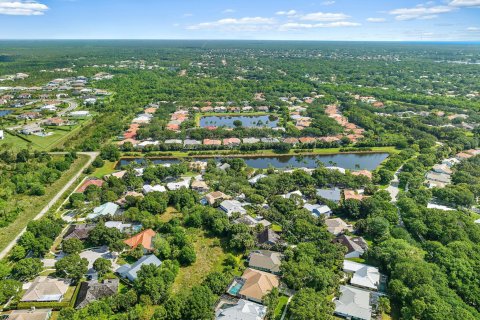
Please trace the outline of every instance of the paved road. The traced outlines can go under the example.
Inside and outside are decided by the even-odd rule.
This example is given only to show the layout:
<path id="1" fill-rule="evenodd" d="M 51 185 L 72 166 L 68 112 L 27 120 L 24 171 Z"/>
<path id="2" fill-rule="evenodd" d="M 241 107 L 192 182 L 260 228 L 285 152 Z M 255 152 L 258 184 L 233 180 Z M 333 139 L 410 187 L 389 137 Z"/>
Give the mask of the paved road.
<path id="1" fill-rule="evenodd" d="M 63 187 L 47 204 L 33 220 L 37 220 L 43 217 L 50 209 L 61 197 L 75 182 L 81 175 L 84 170 L 88 167 L 99 154 L 99 152 L 79 152 L 78 154 L 88 155 L 90 158 L 86 164 L 66 183 Z M 5 249 L 0 252 L 0 259 L 4 258 L 14 246 L 26 230 L 25 227 L 9 244 Z M 51 154 L 64 154 L 66 153 L 53 153 Z"/>
<path id="2" fill-rule="evenodd" d="M 389 192 L 393 203 L 397 202 L 398 198 L 399 190 L 399 180 L 398 175 L 402 169 L 403 165 L 396 173 L 395 171 L 394 177 L 390 182 L 390 183 L 386 190 L 387 191 Z"/>

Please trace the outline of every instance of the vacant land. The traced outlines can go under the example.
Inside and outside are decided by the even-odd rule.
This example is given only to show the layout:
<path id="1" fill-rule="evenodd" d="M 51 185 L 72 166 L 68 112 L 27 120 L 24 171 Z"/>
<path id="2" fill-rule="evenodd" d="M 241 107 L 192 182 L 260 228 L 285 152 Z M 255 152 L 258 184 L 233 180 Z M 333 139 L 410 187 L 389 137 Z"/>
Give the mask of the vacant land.
<path id="1" fill-rule="evenodd" d="M 89 160 L 89 156 L 85 155 L 78 155 L 78 159 L 71 165 L 70 169 L 63 174 L 59 180 L 58 180 L 47 189 L 45 195 L 38 197 L 33 197 L 25 195 L 17 199 L 14 203 L 10 203 L 10 205 L 21 209 L 21 212 L 18 218 L 11 224 L 4 228 L 0 229 L 0 250 L 3 250 L 26 226 L 47 204 L 65 185 Z"/>
<path id="2" fill-rule="evenodd" d="M 190 266 L 181 268 L 176 278 L 173 288 L 173 292 L 178 292 L 188 290 L 192 287 L 201 283 L 210 272 L 217 271 L 222 271 L 223 267 L 223 263 L 226 257 L 226 254 L 220 245 L 219 241 L 214 237 L 208 237 L 205 232 L 198 229 L 190 229 L 189 234 L 192 238 L 195 247 L 196 255 L 196 261 Z"/>

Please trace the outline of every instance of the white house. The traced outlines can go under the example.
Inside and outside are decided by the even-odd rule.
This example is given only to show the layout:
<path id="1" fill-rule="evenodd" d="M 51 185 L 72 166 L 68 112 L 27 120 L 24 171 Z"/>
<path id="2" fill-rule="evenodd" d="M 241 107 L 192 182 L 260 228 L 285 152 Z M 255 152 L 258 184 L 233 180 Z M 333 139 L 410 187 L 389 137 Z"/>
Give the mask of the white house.
<path id="1" fill-rule="evenodd" d="M 0 140 L 3 140 L 4 138 L 4 131 L 2 130 L 0 130 Z"/>
<path id="2" fill-rule="evenodd" d="M 190 183 L 191 179 L 189 176 L 188 178 L 184 178 L 182 181 L 178 182 L 167 183 L 167 188 L 172 191 L 181 189 L 182 188 L 187 188 L 187 190 L 190 186 Z"/>
<path id="3" fill-rule="evenodd" d="M 242 215 L 247 213 L 246 209 L 243 206 L 243 204 L 236 200 L 224 200 L 224 201 L 220 203 L 220 209 L 224 211 L 229 217 L 234 213 L 237 212 L 241 214 Z"/>
<path id="4" fill-rule="evenodd" d="M 305 209 L 309 211 L 313 215 L 317 217 L 319 217 L 323 215 L 328 218 L 332 214 L 332 210 L 327 205 L 313 204 L 306 203 L 303 207 Z"/>
<path id="5" fill-rule="evenodd" d="M 267 175 L 263 174 L 259 174 L 255 176 L 248 180 L 251 185 L 254 185 L 260 180 L 267 177 Z"/>
<path id="6" fill-rule="evenodd" d="M 72 117 L 76 117 L 80 118 L 82 117 L 86 117 L 90 116 L 90 112 L 89 111 L 85 111 L 79 110 L 81 111 L 76 111 L 70 112 L 69 116 L 70 115 Z"/>
<path id="7" fill-rule="evenodd" d="M 347 319 L 370 320 L 372 312 L 372 308 L 370 304 L 370 292 L 353 287 L 349 286 L 345 286 L 341 285 L 340 288 L 340 297 L 334 300 L 335 306 L 335 314 L 342 317 Z"/>
<path id="8" fill-rule="evenodd" d="M 144 194 L 147 194 L 151 192 L 165 192 L 167 191 L 165 187 L 160 185 L 150 186 L 152 185 L 144 185 L 142 188 Z"/>
<path id="9" fill-rule="evenodd" d="M 377 291 L 379 290 L 381 275 L 378 268 L 371 266 L 347 260 L 344 260 L 343 267 L 343 271 L 349 274 L 353 274 L 350 283 L 354 286 L 370 290 Z"/>

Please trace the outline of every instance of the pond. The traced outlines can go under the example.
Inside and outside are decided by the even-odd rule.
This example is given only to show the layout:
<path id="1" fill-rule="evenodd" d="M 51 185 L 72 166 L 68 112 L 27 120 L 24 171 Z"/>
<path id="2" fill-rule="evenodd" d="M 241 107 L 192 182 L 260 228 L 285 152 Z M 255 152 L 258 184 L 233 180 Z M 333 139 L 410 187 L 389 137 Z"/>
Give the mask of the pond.
<path id="1" fill-rule="evenodd" d="M 266 127 L 273 128 L 278 126 L 279 119 L 275 116 L 264 115 L 254 116 L 237 116 L 207 116 L 201 117 L 200 122 L 200 127 L 210 127 L 208 126 L 235 128 L 234 121 L 241 121 L 243 127 L 249 128 L 258 127 Z"/>
<path id="2" fill-rule="evenodd" d="M 278 169 L 297 168 L 316 168 L 318 160 L 327 166 L 337 166 L 345 169 L 354 170 L 364 169 L 372 171 L 378 167 L 389 155 L 388 153 L 340 153 L 342 154 L 330 155 L 281 156 L 261 157 L 251 157 L 243 158 L 247 166 L 258 169 L 265 169 L 271 166 Z M 120 160 L 117 165 L 117 169 L 132 162 L 136 162 L 141 164 L 146 162 L 143 158 L 125 158 Z M 180 163 L 180 159 L 150 159 L 151 162 L 155 164 Z M 193 160 L 207 161 L 207 158 L 193 158 Z M 218 157 L 215 161 L 221 161 L 222 158 Z"/>
<path id="3" fill-rule="evenodd" d="M 6 116 L 7 115 L 13 112 L 12 110 L 0 110 L 0 117 Z"/>

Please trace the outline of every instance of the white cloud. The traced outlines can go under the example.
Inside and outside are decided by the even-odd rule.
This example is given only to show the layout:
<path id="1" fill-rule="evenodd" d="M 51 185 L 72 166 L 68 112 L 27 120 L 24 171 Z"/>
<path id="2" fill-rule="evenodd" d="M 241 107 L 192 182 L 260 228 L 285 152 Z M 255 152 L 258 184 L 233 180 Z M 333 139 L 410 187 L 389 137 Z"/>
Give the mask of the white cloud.
<path id="1" fill-rule="evenodd" d="M 301 20 L 310 21 L 320 21 L 324 22 L 333 21 L 338 21 L 345 20 L 349 18 L 349 16 L 343 13 L 334 13 L 314 12 L 316 13 L 311 13 L 304 15 L 300 17 Z"/>
<path id="2" fill-rule="evenodd" d="M 296 30 L 305 29 L 328 28 L 348 27 L 352 27 L 361 26 L 361 24 L 359 23 L 344 21 L 336 21 L 338 22 L 322 23 L 315 24 L 303 23 L 299 23 L 293 22 L 284 24 L 279 27 L 279 30 L 282 31 Z"/>
<path id="3" fill-rule="evenodd" d="M 0 0 L 0 15 L 19 15 L 27 16 L 38 15 L 42 15 L 49 9 L 47 5 L 43 4 L 33 1 L 6 1 Z"/>
<path id="4" fill-rule="evenodd" d="M 267 30 L 272 28 L 272 26 L 275 22 L 274 18 L 256 17 L 245 17 L 243 18 L 228 18 L 210 22 L 205 22 L 194 25 L 187 26 L 188 30 L 215 29 L 219 28 L 225 31 L 250 31 Z"/>
<path id="5" fill-rule="evenodd" d="M 336 3 L 336 1 L 332 1 L 334 0 L 330 1 L 326 1 L 322 2 L 322 5 L 327 6 L 328 6 L 332 5 Z"/>
<path id="6" fill-rule="evenodd" d="M 449 5 L 455 7 L 480 7 L 480 0 L 454 0 L 450 2 Z"/>
<path id="7" fill-rule="evenodd" d="M 374 18 L 373 17 L 365 19 L 369 22 L 375 23 L 379 23 L 386 22 L 386 19 L 384 18 Z"/>
<path id="8" fill-rule="evenodd" d="M 191 17 L 194 15 L 191 13 L 185 13 L 184 12 L 183 17 Z"/>
<path id="9" fill-rule="evenodd" d="M 224 9 L 226 10 L 222 11 L 223 14 L 227 14 L 237 12 L 233 9 Z"/>
<path id="10" fill-rule="evenodd" d="M 468 26 L 467 31 L 472 32 L 480 32 L 480 28 L 478 27 L 469 27 Z"/>
<path id="11" fill-rule="evenodd" d="M 413 8 L 402 8 L 393 10 L 388 13 L 392 15 L 395 15 L 395 19 L 400 21 L 413 20 L 421 20 L 432 19 L 438 17 L 438 14 L 442 14 L 450 12 L 456 9 L 448 6 L 434 6 L 432 7 L 418 6 Z"/>
<path id="12" fill-rule="evenodd" d="M 297 14 L 296 10 L 291 10 L 287 11 L 280 11 L 276 12 L 276 15 L 287 16 L 293 16 Z"/>

